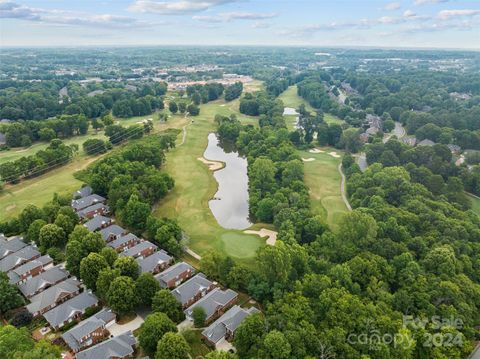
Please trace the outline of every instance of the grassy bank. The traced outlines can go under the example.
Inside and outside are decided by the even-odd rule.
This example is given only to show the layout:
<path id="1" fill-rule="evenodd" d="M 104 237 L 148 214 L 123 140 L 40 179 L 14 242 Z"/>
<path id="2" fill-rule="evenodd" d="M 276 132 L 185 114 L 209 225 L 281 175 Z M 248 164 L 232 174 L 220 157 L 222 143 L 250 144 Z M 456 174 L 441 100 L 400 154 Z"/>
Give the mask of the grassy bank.
<path id="1" fill-rule="evenodd" d="M 472 204 L 472 210 L 479 215 L 480 215 L 480 198 L 472 195 L 468 194 L 468 198 L 471 200 Z"/>

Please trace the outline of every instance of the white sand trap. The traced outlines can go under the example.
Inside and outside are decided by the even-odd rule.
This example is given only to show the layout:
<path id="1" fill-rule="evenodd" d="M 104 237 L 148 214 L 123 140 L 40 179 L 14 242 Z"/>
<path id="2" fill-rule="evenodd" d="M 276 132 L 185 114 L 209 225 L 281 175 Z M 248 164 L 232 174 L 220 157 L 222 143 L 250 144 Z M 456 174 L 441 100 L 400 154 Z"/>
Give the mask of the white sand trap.
<path id="1" fill-rule="evenodd" d="M 302 161 L 304 162 L 308 162 L 315 161 L 315 159 L 310 157 L 311 158 L 303 158 L 302 156 Z"/>
<path id="2" fill-rule="evenodd" d="M 312 149 L 308 151 L 311 153 L 324 153 L 325 151 L 315 148 L 316 149 Z"/>
<path id="3" fill-rule="evenodd" d="M 200 157 L 196 159 L 198 160 L 205 164 L 209 167 L 209 170 L 214 171 L 221 169 L 225 166 L 224 165 L 222 162 L 216 161 L 212 161 L 208 160 L 203 157 Z"/>
<path id="4" fill-rule="evenodd" d="M 254 234 L 260 236 L 261 238 L 268 237 L 265 244 L 269 245 L 274 246 L 276 242 L 277 236 L 278 233 L 274 231 L 263 228 L 262 229 L 258 231 L 250 230 L 245 230 L 244 233 L 249 234 Z"/>
<path id="5" fill-rule="evenodd" d="M 225 104 L 221 104 L 220 107 L 225 107 L 227 105 Z"/>
<path id="6" fill-rule="evenodd" d="M 329 152 L 328 154 L 332 156 L 333 157 L 338 158 L 342 157 L 335 152 Z"/>

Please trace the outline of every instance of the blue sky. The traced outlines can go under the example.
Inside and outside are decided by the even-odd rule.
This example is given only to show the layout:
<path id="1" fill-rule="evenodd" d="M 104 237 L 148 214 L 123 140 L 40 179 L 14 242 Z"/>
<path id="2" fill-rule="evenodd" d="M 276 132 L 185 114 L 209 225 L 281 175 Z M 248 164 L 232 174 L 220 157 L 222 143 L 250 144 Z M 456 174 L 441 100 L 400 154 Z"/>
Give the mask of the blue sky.
<path id="1" fill-rule="evenodd" d="M 460 48 L 480 49 L 480 0 L 317 0 L 84 0 L 0 0 L 0 46 L 73 46 L 96 45 L 282 45 L 338 46 L 413 47 Z"/>

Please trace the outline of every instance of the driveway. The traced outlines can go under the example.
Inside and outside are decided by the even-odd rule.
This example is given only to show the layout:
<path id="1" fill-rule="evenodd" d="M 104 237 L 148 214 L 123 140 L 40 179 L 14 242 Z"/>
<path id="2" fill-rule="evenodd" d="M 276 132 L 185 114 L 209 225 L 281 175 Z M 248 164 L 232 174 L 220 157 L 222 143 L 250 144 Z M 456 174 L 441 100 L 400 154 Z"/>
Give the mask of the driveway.
<path id="1" fill-rule="evenodd" d="M 135 330 L 139 328 L 144 321 L 144 320 L 141 316 L 137 315 L 133 320 L 127 323 L 120 325 L 122 324 L 115 323 L 111 325 L 108 329 L 111 335 L 113 336 L 117 336 L 129 330 L 133 332 Z"/>

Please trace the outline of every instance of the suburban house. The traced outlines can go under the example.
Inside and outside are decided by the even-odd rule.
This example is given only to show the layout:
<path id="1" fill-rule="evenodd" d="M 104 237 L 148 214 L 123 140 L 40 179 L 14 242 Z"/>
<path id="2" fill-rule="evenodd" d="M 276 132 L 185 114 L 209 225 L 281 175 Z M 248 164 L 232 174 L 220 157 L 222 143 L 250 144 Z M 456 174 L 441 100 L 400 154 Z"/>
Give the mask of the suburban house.
<path id="1" fill-rule="evenodd" d="M 8 255 L 16 252 L 27 246 L 28 244 L 24 242 L 22 238 L 20 237 L 15 237 L 8 239 L 1 234 L 0 235 L 0 260 L 7 256 Z"/>
<path id="2" fill-rule="evenodd" d="M 94 217 L 90 220 L 83 224 L 89 231 L 93 232 L 105 228 L 109 226 L 113 223 L 113 220 L 109 217 L 107 217 L 100 215 Z"/>
<path id="3" fill-rule="evenodd" d="M 40 253 L 34 245 L 30 245 L 15 252 L 8 255 L 1 260 L 0 261 L 0 271 L 7 272 L 16 268 L 27 262 L 40 257 L 41 255 Z"/>
<path id="4" fill-rule="evenodd" d="M 92 194 L 90 195 L 76 200 L 72 200 L 71 207 L 77 212 L 81 210 L 91 206 L 98 203 L 105 203 L 106 199 L 103 197 L 96 194 Z"/>
<path id="5" fill-rule="evenodd" d="M 26 306 L 26 309 L 35 317 L 41 315 L 62 303 L 79 294 L 81 289 L 81 283 L 76 278 L 72 277 L 65 280 L 57 284 L 30 298 L 31 303 Z"/>
<path id="6" fill-rule="evenodd" d="M 114 224 L 100 230 L 99 232 L 104 240 L 107 242 L 110 242 L 124 235 L 128 234 L 128 230 L 125 229 L 115 224 Z"/>
<path id="7" fill-rule="evenodd" d="M 120 255 L 120 256 L 124 256 L 138 258 L 142 258 L 147 257 L 155 252 L 158 248 L 156 245 L 148 241 L 142 241 L 128 249 L 123 251 Z"/>
<path id="8" fill-rule="evenodd" d="M 74 353 L 76 353 L 100 342 L 110 335 L 108 328 L 115 322 L 116 316 L 110 309 L 105 308 L 94 315 L 82 321 L 62 335 L 62 339 Z"/>
<path id="9" fill-rule="evenodd" d="M 167 252 L 163 250 L 158 250 L 160 251 L 155 252 L 151 255 L 147 257 L 143 258 L 137 258 L 136 260 L 140 267 L 141 273 L 150 272 L 148 273 L 156 274 L 167 268 L 173 261 L 173 259 Z"/>
<path id="10" fill-rule="evenodd" d="M 82 219 L 91 219 L 96 216 L 101 215 L 105 215 L 109 213 L 109 208 L 106 204 L 102 203 L 98 203 L 91 206 L 85 208 L 77 212 L 78 216 Z"/>
<path id="11" fill-rule="evenodd" d="M 202 330 L 202 335 L 205 340 L 212 345 L 215 346 L 223 340 L 232 340 L 234 336 L 236 330 L 245 318 L 250 315 L 255 313 L 259 313 L 260 311 L 254 307 L 248 309 L 244 309 L 238 306 L 239 305 L 235 305 L 203 331 Z"/>
<path id="12" fill-rule="evenodd" d="M 19 289 L 26 298 L 29 298 L 60 282 L 69 277 L 69 272 L 65 270 L 58 267 L 53 267 L 36 276 L 29 279 L 18 285 Z"/>
<path id="13" fill-rule="evenodd" d="M 185 309 L 187 308 L 203 297 L 209 292 L 215 288 L 214 283 L 208 280 L 203 273 L 199 273 L 181 285 L 176 288 L 172 290 L 172 293 L 178 301 L 182 304 L 182 308 Z"/>
<path id="14" fill-rule="evenodd" d="M 214 320 L 224 313 L 225 309 L 234 304 L 237 299 L 238 295 L 236 292 L 230 289 L 222 290 L 218 288 L 215 288 L 201 299 L 184 311 L 187 317 L 187 319 L 192 320 L 193 309 L 196 307 L 202 307 L 206 314 L 206 318 L 205 322 L 208 323 Z"/>
<path id="15" fill-rule="evenodd" d="M 127 332 L 111 338 L 92 347 L 82 351 L 76 354 L 76 359 L 127 359 L 134 358 L 134 353 L 137 340 L 131 331 L 127 331 Z"/>
<path id="16" fill-rule="evenodd" d="M 180 284 L 187 279 L 191 277 L 195 273 L 195 269 L 190 265 L 184 262 L 180 262 L 158 274 L 154 276 L 160 284 L 161 288 L 172 288 Z"/>
<path id="17" fill-rule="evenodd" d="M 136 245 L 137 244 L 142 240 L 132 233 L 127 233 L 129 234 L 123 235 L 108 243 L 106 244 L 116 250 L 117 252 L 121 252 Z"/>
<path id="18" fill-rule="evenodd" d="M 56 330 L 73 321 L 80 319 L 87 309 L 95 307 L 98 305 L 98 300 L 96 296 L 89 291 L 86 291 L 72 298 L 49 311 L 44 314 L 44 317 L 51 326 Z"/>
<path id="19" fill-rule="evenodd" d="M 43 272 L 47 269 L 53 267 L 53 260 L 48 254 L 25 263 L 7 273 L 11 284 L 19 284 L 23 283 L 27 280 L 38 275 Z"/>
<path id="20" fill-rule="evenodd" d="M 462 150 L 460 146 L 453 144 L 448 144 L 447 146 L 451 152 L 453 154 L 457 154 L 457 155 L 461 153 Z"/>
<path id="21" fill-rule="evenodd" d="M 89 196 L 93 194 L 93 189 L 89 186 L 85 186 L 73 193 L 73 197 L 75 200 Z"/>

